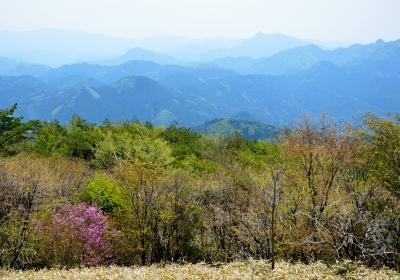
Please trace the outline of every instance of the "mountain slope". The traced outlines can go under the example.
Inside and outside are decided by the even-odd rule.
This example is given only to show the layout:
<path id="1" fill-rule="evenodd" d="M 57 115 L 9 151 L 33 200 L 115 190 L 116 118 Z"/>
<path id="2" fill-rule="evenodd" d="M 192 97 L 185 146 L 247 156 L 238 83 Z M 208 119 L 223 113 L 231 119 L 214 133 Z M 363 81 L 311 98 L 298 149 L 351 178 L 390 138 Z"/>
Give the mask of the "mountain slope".
<path id="1" fill-rule="evenodd" d="M 0 57 L 0 75 L 5 75 L 10 71 L 16 67 L 17 67 L 19 63 L 13 60 L 9 59 L 5 57 Z"/>
<path id="2" fill-rule="evenodd" d="M 11 77 L 0 77 L 0 96 L 2 107 L 8 107 L 15 103 L 19 103 L 17 113 L 28 119 L 37 119 L 48 120 L 57 119 L 63 122 L 68 121 L 75 113 L 90 121 L 99 123 L 106 119 L 117 121 L 137 118 L 143 121 L 148 121 L 158 124 L 168 124 L 175 121 L 183 125 L 190 125 L 203 120 L 199 112 L 194 109 L 192 104 L 171 90 L 146 77 L 134 76 L 126 77 L 114 83 L 106 85 L 96 80 L 86 79 L 81 80 L 77 79 L 69 85 L 65 83 L 57 86 L 45 83 L 31 76 Z M 204 119 L 210 117 L 206 115 Z"/>
<path id="3" fill-rule="evenodd" d="M 87 70 L 79 71 L 76 76 L 64 76 L 59 73 L 52 79 L 42 81 L 32 78 L 12 77 L 4 78 L 0 86 L 0 93 L 2 104 L 19 102 L 21 112 L 29 112 L 28 118 L 50 119 L 57 118 L 63 121 L 68 120 L 75 112 L 92 121 L 100 122 L 107 118 L 116 120 L 136 117 L 145 120 L 163 123 L 173 120 L 180 124 L 193 126 L 208 120 L 228 116 L 233 116 L 244 111 L 252 115 L 255 119 L 278 126 L 289 124 L 298 119 L 306 112 L 316 116 L 326 112 L 338 120 L 351 120 L 352 117 L 371 112 L 382 114 L 386 112 L 396 112 L 400 106 L 400 79 L 397 72 L 387 75 L 345 70 L 330 63 L 324 62 L 288 77 L 255 75 L 242 76 L 232 72 L 216 69 L 197 69 L 163 66 L 151 64 L 147 71 L 143 71 L 146 77 L 138 77 L 134 73 L 139 70 L 134 67 L 129 71 L 122 72 L 120 68 L 113 68 L 116 72 L 100 67 L 96 75 L 100 79 L 84 76 Z M 65 71 L 72 75 L 74 71 Z"/>
<path id="4" fill-rule="evenodd" d="M 190 113 L 187 113 L 183 116 L 185 106 L 184 102 L 178 98 L 170 91 L 166 89 L 151 79 L 144 77 L 130 76 L 132 77 L 126 77 L 112 84 L 103 86 L 84 86 L 76 88 L 70 88 L 59 93 L 63 95 L 63 97 L 51 112 L 50 118 L 55 118 L 64 121 L 68 121 L 74 112 L 90 121 L 99 122 L 109 119 L 114 121 L 132 119 L 136 118 L 142 121 L 148 121 L 159 124 L 168 124 L 174 121 L 194 120 Z"/>

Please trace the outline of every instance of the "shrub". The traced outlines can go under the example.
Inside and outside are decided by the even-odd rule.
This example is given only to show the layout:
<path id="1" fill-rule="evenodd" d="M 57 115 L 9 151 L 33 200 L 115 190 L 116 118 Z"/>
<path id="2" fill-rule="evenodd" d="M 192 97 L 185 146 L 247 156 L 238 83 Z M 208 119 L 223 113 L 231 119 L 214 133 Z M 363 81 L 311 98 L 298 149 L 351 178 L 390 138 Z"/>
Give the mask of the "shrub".
<path id="1" fill-rule="evenodd" d="M 94 153 L 95 158 L 92 162 L 95 166 L 103 168 L 111 167 L 118 163 L 125 160 L 135 163 L 139 162 L 159 166 L 167 166 L 173 161 L 173 157 L 171 155 L 171 149 L 166 141 L 158 137 L 160 133 L 159 129 L 151 129 L 136 123 L 112 127 L 106 134 L 103 140 L 97 143 Z"/>
<path id="2" fill-rule="evenodd" d="M 80 197 L 83 201 L 90 203 L 94 203 L 100 207 L 102 211 L 108 214 L 112 214 L 116 210 L 122 210 L 126 208 L 126 202 L 123 198 L 123 192 L 116 181 L 106 176 L 107 175 L 98 174 L 91 180 L 81 194 Z"/>
<path id="3" fill-rule="evenodd" d="M 92 206 L 82 203 L 74 205 L 68 203 L 63 210 L 58 213 L 54 213 L 46 222 L 38 221 L 35 226 L 38 232 L 39 246 L 39 253 L 41 262 L 46 265 L 55 265 L 53 264 L 68 266 L 85 265 L 92 266 L 112 262 L 114 257 L 113 250 L 113 246 L 114 242 L 118 241 L 120 233 L 110 227 L 107 217 L 96 206 Z"/>

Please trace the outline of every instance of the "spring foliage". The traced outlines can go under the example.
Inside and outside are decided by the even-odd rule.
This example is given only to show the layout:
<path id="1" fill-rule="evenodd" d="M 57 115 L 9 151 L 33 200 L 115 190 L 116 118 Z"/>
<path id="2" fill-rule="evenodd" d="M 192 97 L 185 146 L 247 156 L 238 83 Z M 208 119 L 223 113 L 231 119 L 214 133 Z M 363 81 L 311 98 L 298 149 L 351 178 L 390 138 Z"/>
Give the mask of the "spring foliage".
<path id="1" fill-rule="evenodd" d="M 305 119 L 273 141 L 248 141 L 239 134 L 224 137 L 206 136 L 172 125 L 166 129 L 138 122 L 91 124 L 77 117 L 65 125 L 55 122 L 41 123 L 29 134 L 5 145 L 5 149 L 18 146 L 14 151 L 17 155 L 4 154 L 0 163 L 0 213 L 0 266 L 16 268 L 33 268 L 62 265 L 67 267 L 106 264 L 130 265 L 180 261 L 199 262 L 227 262 L 252 258 L 302 261 L 306 263 L 317 261 L 332 263 L 338 260 L 349 259 L 362 262 L 366 265 L 400 267 L 400 230 L 399 177 L 400 126 L 398 115 L 382 118 L 367 114 L 362 128 L 336 124 L 324 116 L 319 120 Z"/>

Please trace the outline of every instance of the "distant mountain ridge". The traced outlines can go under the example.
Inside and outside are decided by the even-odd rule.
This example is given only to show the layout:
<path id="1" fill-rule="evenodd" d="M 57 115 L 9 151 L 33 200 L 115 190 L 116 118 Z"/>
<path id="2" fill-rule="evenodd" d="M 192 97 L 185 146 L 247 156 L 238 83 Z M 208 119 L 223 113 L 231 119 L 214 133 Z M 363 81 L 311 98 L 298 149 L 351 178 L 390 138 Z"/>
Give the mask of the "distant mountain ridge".
<path id="1" fill-rule="evenodd" d="M 260 32 L 254 36 L 247 38 L 230 38 L 220 37 L 199 39 L 174 36 L 156 36 L 145 38 L 135 38 L 131 39 L 110 37 L 105 35 L 78 31 L 50 29 L 41 30 L 11 32 L 7 31 L 0 31 L 0 56 L 8 57 L 17 60 L 35 64 L 43 64 L 53 67 L 58 67 L 65 64 L 94 61 L 109 61 L 113 64 L 123 63 L 130 59 L 151 61 L 163 64 L 179 61 L 187 63 L 199 63 L 229 56 L 237 56 L 266 57 L 287 49 L 311 43 L 299 39 L 281 34 L 265 34 Z M 128 53 L 124 58 L 120 57 L 122 53 Z M 163 61 L 168 57 L 168 62 Z M 129 54 L 129 50 L 134 52 Z"/>
<path id="2" fill-rule="evenodd" d="M 239 74 L 234 71 L 210 65 L 194 67 L 178 65 L 163 65 L 147 61 L 132 61 L 119 65 L 99 65 L 84 63 L 66 65 L 56 68 L 43 69 L 39 66 L 32 65 L 25 68 L 22 77 L 15 73 L 15 77 L 0 77 L 0 98 L 3 107 L 9 106 L 15 102 L 19 102 L 18 113 L 28 118 L 48 120 L 57 119 L 66 122 L 75 113 L 83 116 L 92 122 L 102 122 L 106 118 L 116 120 L 137 118 L 159 124 L 167 124 L 174 121 L 186 126 L 195 126 L 209 120 L 230 116 L 246 117 L 276 126 L 285 126 L 297 120 L 305 113 L 318 116 L 327 111 L 336 120 L 350 120 L 368 112 L 383 114 L 387 112 L 397 112 L 400 107 L 400 52 L 399 41 L 385 43 L 380 41 L 373 44 L 353 46 L 349 48 L 332 51 L 317 50 L 319 60 L 314 61 L 303 70 L 291 71 L 289 75 Z M 315 47 L 300 47 L 305 59 L 315 52 Z M 288 57 L 287 53 L 299 52 L 296 48 L 279 54 L 270 58 Z"/>
<path id="3" fill-rule="evenodd" d="M 122 55 L 116 58 L 103 61 L 99 61 L 96 63 L 103 65 L 118 65 L 126 63 L 130 61 L 135 60 L 147 61 L 156 63 L 161 64 L 181 64 L 182 62 L 170 56 L 160 54 L 147 50 L 140 48 L 136 47 L 129 50 Z"/>
<path id="4" fill-rule="evenodd" d="M 346 48 L 341 48 L 333 50 L 324 50 L 315 45 L 309 45 L 293 48 L 279 53 L 268 58 L 253 59 L 248 57 L 228 57 L 212 62 L 211 65 L 220 67 L 236 71 L 242 74 L 288 75 L 307 69 L 322 62 L 328 62 L 340 66 L 345 66 L 349 68 L 359 65 L 365 62 L 371 63 L 386 60 L 386 64 L 389 58 L 395 60 L 396 66 L 399 60 L 400 40 L 389 42 L 379 40 L 374 43 L 363 45 L 356 44 Z"/>
<path id="5" fill-rule="evenodd" d="M 258 58 L 262 58 L 269 57 L 276 54 L 289 49 L 310 44 L 310 43 L 296 38 L 277 33 L 271 34 L 267 34 L 260 32 L 255 35 L 255 36 L 245 39 L 235 46 L 235 47 L 217 50 L 213 50 L 205 53 L 200 56 L 203 60 L 212 60 L 219 59 L 227 57 L 249 57 L 254 59 Z"/>
<path id="6" fill-rule="evenodd" d="M 277 33 L 267 34 L 260 32 L 255 35 L 255 36 L 250 38 L 243 41 L 237 46 L 229 51 L 228 52 L 229 55 L 241 56 L 245 56 L 250 54 L 250 57 L 259 58 L 264 57 L 268 57 L 283 51 L 297 47 L 303 46 L 309 44 L 309 43 L 299 39 L 281 34 Z"/>

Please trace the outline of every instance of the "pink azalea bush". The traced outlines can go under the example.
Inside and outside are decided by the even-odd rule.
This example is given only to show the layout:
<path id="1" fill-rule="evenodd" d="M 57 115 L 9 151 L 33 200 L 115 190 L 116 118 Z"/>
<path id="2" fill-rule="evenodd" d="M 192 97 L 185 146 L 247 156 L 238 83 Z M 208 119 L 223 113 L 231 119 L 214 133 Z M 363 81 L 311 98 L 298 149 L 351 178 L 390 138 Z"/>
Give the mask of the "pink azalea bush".
<path id="1" fill-rule="evenodd" d="M 111 228 L 108 219 L 97 206 L 92 206 L 82 203 L 74 205 L 68 203 L 62 211 L 55 213 L 46 221 L 38 221 L 35 226 L 39 235 L 39 254 L 45 263 L 62 264 L 66 266 L 83 265 L 91 266 L 95 265 L 111 263 L 113 260 L 113 245 L 120 240 L 120 232 Z"/>

